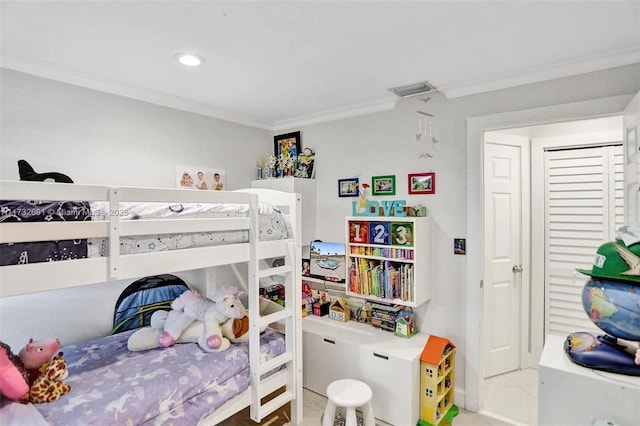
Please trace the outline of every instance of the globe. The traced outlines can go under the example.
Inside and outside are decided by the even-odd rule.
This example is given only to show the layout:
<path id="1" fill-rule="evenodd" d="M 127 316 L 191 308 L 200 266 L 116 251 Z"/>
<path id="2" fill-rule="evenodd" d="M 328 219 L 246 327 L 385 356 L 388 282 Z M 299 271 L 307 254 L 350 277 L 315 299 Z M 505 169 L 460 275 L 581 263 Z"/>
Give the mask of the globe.
<path id="1" fill-rule="evenodd" d="M 631 283 L 593 277 L 585 285 L 582 292 L 582 304 L 585 311 L 593 323 L 606 333 L 614 337 L 632 341 L 640 341 L 640 286 Z"/>

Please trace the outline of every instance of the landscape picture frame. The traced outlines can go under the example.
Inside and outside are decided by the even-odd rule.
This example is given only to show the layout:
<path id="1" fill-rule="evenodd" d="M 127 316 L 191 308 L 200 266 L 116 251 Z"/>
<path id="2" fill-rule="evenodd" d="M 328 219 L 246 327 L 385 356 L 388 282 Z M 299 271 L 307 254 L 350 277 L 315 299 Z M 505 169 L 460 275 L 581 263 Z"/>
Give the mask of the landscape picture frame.
<path id="1" fill-rule="evenodd" d="M 435 172 L 426 172 L 424 173 L 418 173 L 408 174 L 408 194 L 435 194 Z"/>
<path id="2" fill-rule="evenodd" d="M 338 179 L 338 193 L 339 197 L 357 197 L 359 194 L 359 178 L 348 178 L 344 179 Z"/>
<path id="3" fill-rule="evenodd" d="M 395 175 L 384 175 L 382 176 L 373 176 L 371 180 L 372 195 L 377 196 L 382 196 L 395 195 L 396 191 Z"/>

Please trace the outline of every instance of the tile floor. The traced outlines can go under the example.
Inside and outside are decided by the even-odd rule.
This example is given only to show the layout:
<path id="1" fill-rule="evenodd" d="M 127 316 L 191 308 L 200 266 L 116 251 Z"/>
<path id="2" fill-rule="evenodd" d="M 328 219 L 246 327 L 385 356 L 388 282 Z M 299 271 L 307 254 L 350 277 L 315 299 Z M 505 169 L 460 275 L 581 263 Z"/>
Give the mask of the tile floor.
<path id="1" fill-rule="evenodd" d="M 529 369 L 498 376 L 485 380 L 483 398 L 483 408 L 480 413 L 474 413 L 461 409 L 459 414 L 454 419 L 454 426 L 476 426 L 537 425 L 537 370 Z M 304 388 L 304 411 L 303 426 L 319 426 L 326 403 L 326 398 Z M 378 422 L 377 426 L 389 426 L 385 423 Z"/>
<path id="2" fill-rule="evenodd" d="M 503 419 L 507 419 L 514 425 L 537 425 L 538 397 L 538 373 L 536 369 L 524 369 L 486 379 L 484 383 L 483 401 L 481 413 L 494 416 Z"/>

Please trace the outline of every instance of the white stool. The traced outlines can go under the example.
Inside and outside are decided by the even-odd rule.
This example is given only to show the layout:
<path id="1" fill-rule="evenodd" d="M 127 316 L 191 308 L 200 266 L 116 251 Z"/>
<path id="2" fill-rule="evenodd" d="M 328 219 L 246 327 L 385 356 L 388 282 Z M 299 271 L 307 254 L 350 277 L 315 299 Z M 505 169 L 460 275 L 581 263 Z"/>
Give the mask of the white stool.
<path id="1" fill-rule="evenodd" d="M 326 392 L 328 400 L 324 413 L 322 426 L 333 426 L 337 406 L 346 408 L 346 421 L 345 426 L 355 426 L 357 425 L 355 408 L 362 407 L 364 422 L 364 426 L 375 426 L 375 422 L 373 412 L 371 405 L 372 391 L 368 385 L 360 381 L 348 379 L 343 379 L 332 382 L 327 388 Z"/>

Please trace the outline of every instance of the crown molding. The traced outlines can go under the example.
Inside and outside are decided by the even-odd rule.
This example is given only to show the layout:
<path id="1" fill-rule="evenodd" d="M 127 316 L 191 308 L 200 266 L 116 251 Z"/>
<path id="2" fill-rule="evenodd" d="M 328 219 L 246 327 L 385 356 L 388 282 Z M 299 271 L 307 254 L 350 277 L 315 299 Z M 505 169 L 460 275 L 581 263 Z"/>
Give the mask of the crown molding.
<path id="1" fill-rule="evenodd" d="M 272 131 L 281 131 L 316 124 L 360 116 L 378 112 L 386 111 L 394 109 L 400 99 L 396 96 L 390 99 L 384 99 L 337 109 L 325 111 L 320 113 L 296 117 L 289 119 L 274 122 Z"/>
<path id="2" fill-rule="evenodd" d="M 138 86 L 124 83 L 87 73 L 81 72 L 52 64 L 28 59 L 12 53 L 1 51 L 0 56 L 0 65 L 4 68 L 86 88 L 167 107 L 236 123 L 267 130 L 272 130 L 272 124 L 250 119 L 244 116 L 206 104 L 182 98 L 157 91 L 143 88 Z"/>
<path id="3" fill-rule="evenodd" d="M 569 61 L 561 62 L 547 66 L 533 69 L 528 72 L 506 74 L 474 82 L 438 87 L 439 91 L 445 93 L 448 98 L 453 98 L 471 95 L 545 81 L 607 69 L 636 63 L 640 63 L 640 44 L 599 55 L 580 58 Z"/>
<path id="4" fill-rule="evenodd" d="M 275 132 L 380 112 L 394 109 L 400 99 L 395 96 L 375 101 L 274 122 L 266 122 L 250 118 L 221 108 L 133 85 L 119 82 L 91 74 L 81 72 L 52 64 L 25 58 L 3 50 L 0 54 L 0 65 L 5 68 L 107 93 L 206 116 L 248 126 Z M 581 58 L 534 69 L 525 73 L 512 73 L 468 83 L 438 87 L 438 91 L 442 92 L 449 98 L 456 98 L 586 73 L 640 62 L 640 44 L 600 55 Z"/>

